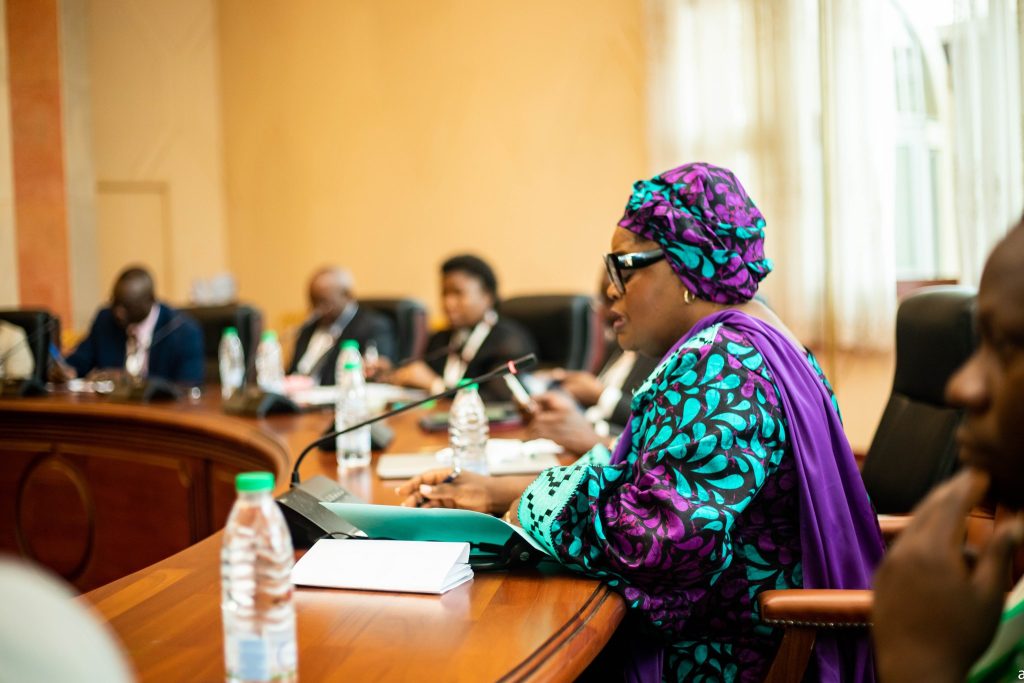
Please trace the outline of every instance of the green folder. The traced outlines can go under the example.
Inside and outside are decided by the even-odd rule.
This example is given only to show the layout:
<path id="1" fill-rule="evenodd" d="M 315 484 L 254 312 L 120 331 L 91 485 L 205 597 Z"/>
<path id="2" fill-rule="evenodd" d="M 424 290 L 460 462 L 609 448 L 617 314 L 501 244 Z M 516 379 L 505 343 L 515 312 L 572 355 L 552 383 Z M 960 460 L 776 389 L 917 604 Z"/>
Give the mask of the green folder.
<path id="1" fill-rule="evenodd" d="M 419 508 L 384 505 L 320 502 L 330 511 L 361 530 L 371 539 L 429 541 L 470 542 L 472 549 L 471 561 L 475 569 L 502 569 L 517 566 L 531 566 L 544 559 L 550 559 L 550 555 L 522 529 L 487 514 L 465 510 L 441 508 Z"/>

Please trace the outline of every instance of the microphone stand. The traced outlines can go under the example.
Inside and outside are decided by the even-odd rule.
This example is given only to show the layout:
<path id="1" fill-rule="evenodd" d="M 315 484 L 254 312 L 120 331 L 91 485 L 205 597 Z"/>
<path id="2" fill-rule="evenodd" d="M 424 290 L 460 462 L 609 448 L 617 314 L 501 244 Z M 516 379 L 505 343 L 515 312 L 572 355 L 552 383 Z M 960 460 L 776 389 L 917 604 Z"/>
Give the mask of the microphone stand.
<path id="1" fill-rule="evenodd" d="M 288 525 L 295 547 L 308 548 L 317 540 L 326 536 L 340 535 L 350 537 L 366 536 L 362 532 L 321 505 L 321 501 L 335 501 L 344 498 L 350 502 L 360 502 L 334 481 L 322 476 L 317 476 L 304 483 L 300 480 L 299 469 L 305 457 L 320 444 L 342 435 L 418 407 L 428 402 L 453 395 L 458 391 L 456 387 L 375 416 L 351 426 L 324 434 L 307 445 L 300 453 L 293 467 L 289 489 L 276 498 Z M 529 354 L 499 367 L 485 374 L 459 384 L 482 383 L 507 374 L 516 374 L 538 363 L 535 354 Z"/>

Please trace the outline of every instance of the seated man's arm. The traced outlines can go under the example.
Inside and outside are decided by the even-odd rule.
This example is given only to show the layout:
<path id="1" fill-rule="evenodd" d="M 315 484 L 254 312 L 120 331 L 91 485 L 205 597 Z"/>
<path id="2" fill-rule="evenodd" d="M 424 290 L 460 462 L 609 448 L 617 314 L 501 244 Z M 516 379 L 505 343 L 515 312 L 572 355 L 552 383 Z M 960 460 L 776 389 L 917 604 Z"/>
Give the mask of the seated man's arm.
<path id="1" fill-rule="evenodd" d="M 83 377 L 89 372 L 97 367 L 97 347 L 98 343 L 97 338 L 98 334 L 97 329 L 97 324 L 99 320 L 99 315 L 90 328 L 88 335 L 82 340 L 74 350 L 66 359 L 67 363 L 73 368 L 79 377 Z"/>

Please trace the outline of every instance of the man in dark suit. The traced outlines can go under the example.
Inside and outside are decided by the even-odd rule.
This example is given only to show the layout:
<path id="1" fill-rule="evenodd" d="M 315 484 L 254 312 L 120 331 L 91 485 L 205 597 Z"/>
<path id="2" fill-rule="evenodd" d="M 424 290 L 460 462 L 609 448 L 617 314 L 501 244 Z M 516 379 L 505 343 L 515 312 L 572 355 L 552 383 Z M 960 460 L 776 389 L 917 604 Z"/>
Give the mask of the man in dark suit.
<path id="1" fill-rule="evenodd" d="M 293 356 L 287 373 L 312 376 L 321 385 L 334 385 L 335 371 L 339 354 L 340 341 L 357 340 L 366 363 L 367 374 L 371 376 L 382 367 L 386 367 L 395 360 L 396 346 L 395 333 L 391 321 L 386 317 L 358 305 L 354 295 L 354 281 L 350 272 L 342 268 L 328 267 L 315 272 L 309 284 L 309 299 L 313 314 L 299 331 Z M 378 361 L 366 356 L 369 346 L 375 348 Z"/>
<path id="2" fill-rule="evenodd" d="M 173 382 L 189 385 L 201 385 L 204 378 L 203 340 L 200 329 L 193 319 L 156 300 L 154 282 L 149 272 L 142 267 L 129 267 L 118 276 L 113 289 L 111 305 L 98 311 L 87 336 L 66 360 L 80 377 L 97 370 L 127 371 L 129 375 L 158 377 Z"/>

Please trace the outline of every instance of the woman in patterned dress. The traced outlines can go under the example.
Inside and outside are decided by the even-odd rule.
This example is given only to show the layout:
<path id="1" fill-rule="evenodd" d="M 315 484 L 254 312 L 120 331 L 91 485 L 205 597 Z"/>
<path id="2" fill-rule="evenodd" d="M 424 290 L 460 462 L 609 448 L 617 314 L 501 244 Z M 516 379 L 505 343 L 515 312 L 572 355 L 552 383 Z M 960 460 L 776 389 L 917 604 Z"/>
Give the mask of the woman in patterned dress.
<path id="1" fill-rule="evenodd" d="M 496 513 L 521 526 L 566 567 L 602 578 L 623 595 L 631 610 L 629 627 L 620 630 L 628 680 L 762 681 L 778 646 L 780 633 L 760 621 L 756 595 L 765 590 L 785 588 L 867 588 L 882 551 L 881 535 L 842 428 L 832 393 L 816 362 L 770 310 L 752 298 L 772 267 L 763 250 L 765 220 L 730 170 L 695 162 L 637 183 L 606 255 L 615 332 L 622 347 L 663 359 L 633 396 L 631 419 L 613 452 L 599 445 L 570 466 L 548 469 L 522 489 L 521 480 L 461 475 L 454 483 L 442 484 L 445 472 L 428 473 L 400 487 L 407 504 L 471 508 Z M 866 640 L 842 648 L 838 642 L 819 638 L 811 674 L 824 681 L 871 681 L 873 668 Z"/>

